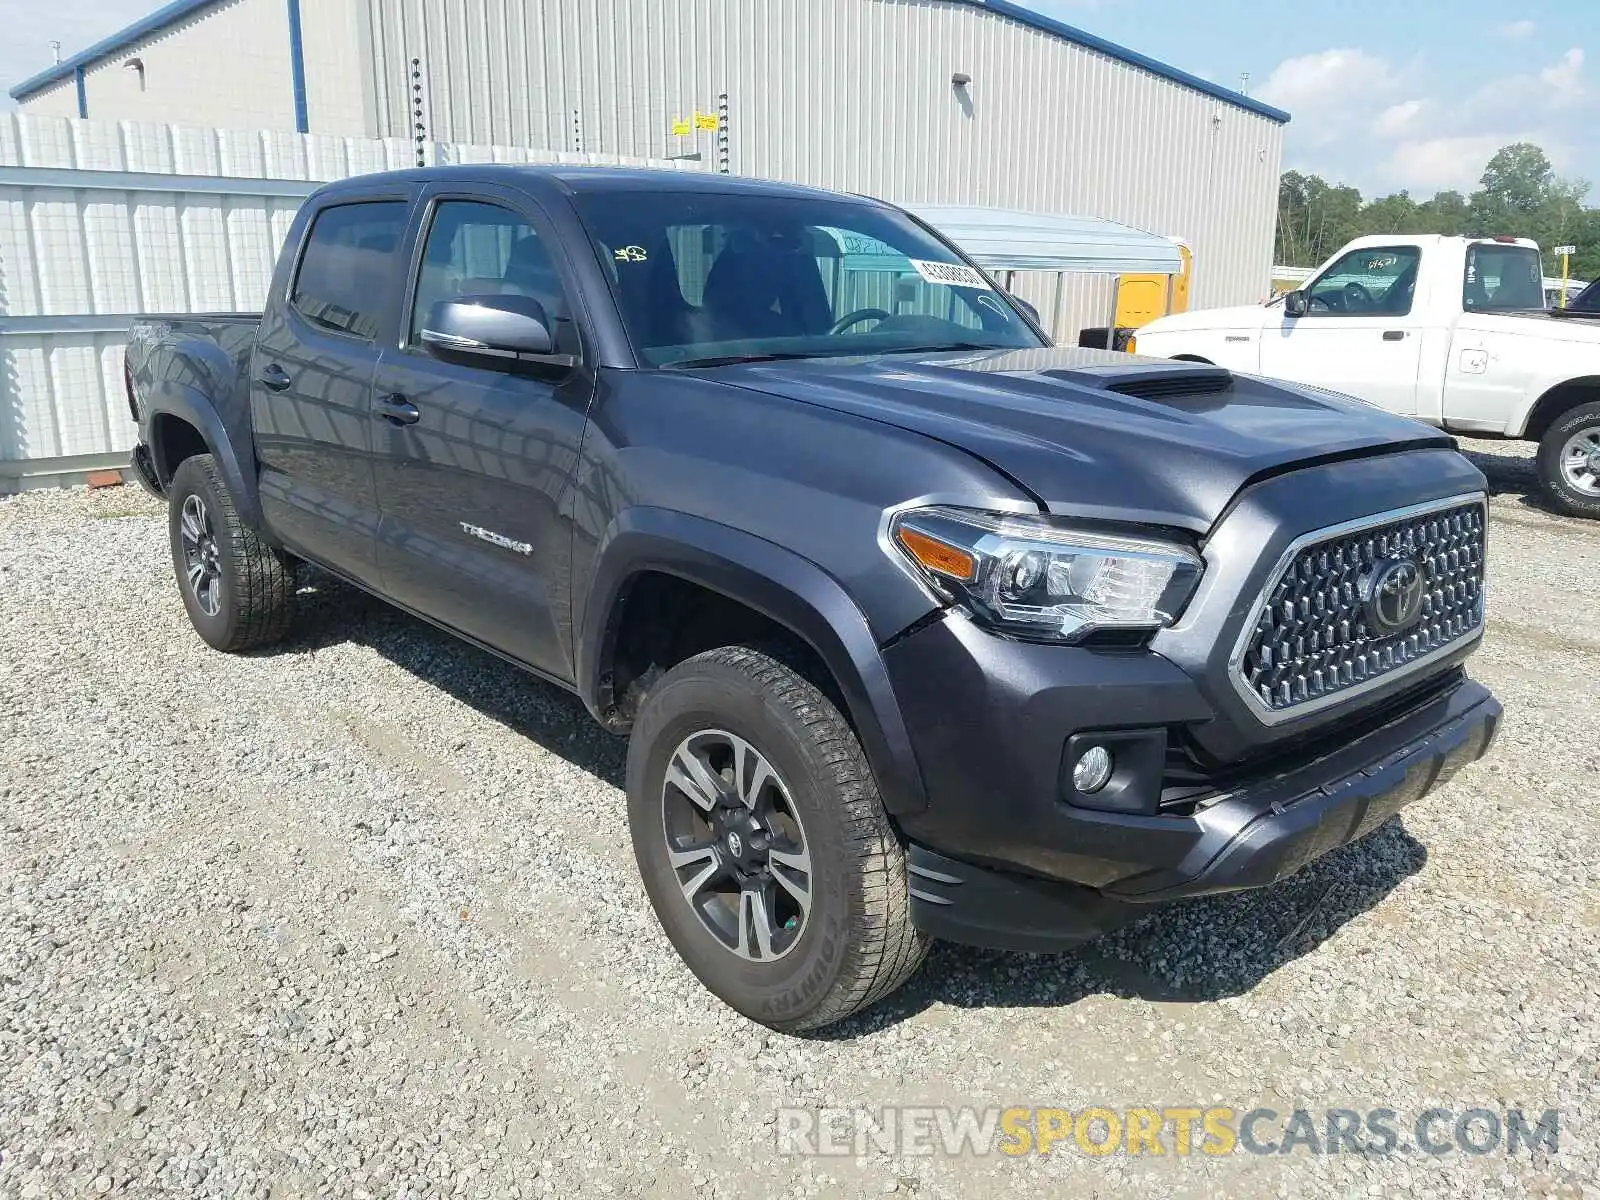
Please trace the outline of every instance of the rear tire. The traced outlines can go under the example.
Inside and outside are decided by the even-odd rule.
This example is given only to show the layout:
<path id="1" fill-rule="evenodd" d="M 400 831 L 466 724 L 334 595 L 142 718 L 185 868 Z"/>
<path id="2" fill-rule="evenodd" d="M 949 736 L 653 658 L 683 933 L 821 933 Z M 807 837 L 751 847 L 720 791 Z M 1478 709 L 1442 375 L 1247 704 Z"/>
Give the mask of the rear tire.
<path id="1" fill-rule="evenodd" d="M 1547 430 L 1541 442 L 1536 461 L 1539 479 L 1545 495 L 1558 510 L 1571 516 L 1600 519 L 1600 402 L 1577 406 L 1558 417 Z"/>
<path id="2" fill-rule="evenodd" d="M 904 852 L 882 806 L 873 776 L 853 731 L 820 689 L 773 653 L 753 646 L 728 646 L 699 654 L 670 669 L 649 691 L 634 727 L 628 753 L 627 786 L 631 837 L 647 893 L 668 937 L 687 965 L 709 990 L 744 1016 L 783 1032 L 799 1032 L 838 1022 L 893 992 L 915 972 L 927 952 L 928 939 L 913 926 Z"/>
<path id="3" fill-rule="evenodd" d="M 218 651 L 239 652 L 275 644 L 288 633 L 296 578 L 291 560 L 242 523 L 212 455 L 194 455 L 180 464 L 169 486 L 169 541 L 180 593 L 192 624 L 203 640 Z"/>

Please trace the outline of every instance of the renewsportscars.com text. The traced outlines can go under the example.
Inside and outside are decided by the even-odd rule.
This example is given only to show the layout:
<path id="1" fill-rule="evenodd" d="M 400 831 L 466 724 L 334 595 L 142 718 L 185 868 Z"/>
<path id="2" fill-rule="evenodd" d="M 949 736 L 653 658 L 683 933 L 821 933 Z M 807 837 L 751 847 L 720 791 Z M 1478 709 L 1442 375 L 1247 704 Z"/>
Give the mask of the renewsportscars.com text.
<path id="1" fill-rule="evenodd" d="M 1246 1110 L 1217 1106 L 1089 1107 L 1077 1110 L 1049 1107 L 972 1108 L 890 1106 L 876 1109 L 828 1108 L 780 1108 L 775 1115 L 777 1151 L 787 1155 L 848 1157 L 883 1152 L 911 1155 L 1021 1155 L 1059 1153 L 1148 1155 L 1331 1154 L 1440 1156 L 1455 1153 L 1474 1155 L 1556 1152 L 1559 1139 L 1559 1111 L 1548 1108 L 1534 1115 L 1520 1109 L 1432 1108 L 1406 1114 L 1387 1107 L 1274 1110 L 1263 1106 Z"/>

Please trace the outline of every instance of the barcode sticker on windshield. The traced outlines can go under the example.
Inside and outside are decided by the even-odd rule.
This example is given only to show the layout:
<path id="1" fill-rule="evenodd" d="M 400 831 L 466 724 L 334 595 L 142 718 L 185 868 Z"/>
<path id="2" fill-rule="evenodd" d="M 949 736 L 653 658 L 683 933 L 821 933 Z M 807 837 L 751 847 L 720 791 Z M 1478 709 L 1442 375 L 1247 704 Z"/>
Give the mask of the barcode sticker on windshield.
<path id="1" fill-rule="evenodd" d="M 978 271 L 964 264 L 936 262 L 912 259 L 910 264 L 922 278 L 931 283 L 957 287 L 968 287 L 988 291 L 993 290 Z"/>

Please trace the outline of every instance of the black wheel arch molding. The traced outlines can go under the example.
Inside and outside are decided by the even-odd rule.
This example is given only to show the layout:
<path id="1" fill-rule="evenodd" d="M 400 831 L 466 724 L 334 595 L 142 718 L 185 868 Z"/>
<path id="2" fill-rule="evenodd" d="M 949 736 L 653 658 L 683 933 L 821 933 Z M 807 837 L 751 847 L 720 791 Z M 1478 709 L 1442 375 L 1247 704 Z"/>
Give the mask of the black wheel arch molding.
<path id="1" fill-rule="evenodd" d="M 896 815 L 919 812 L 926 807 L 926 791 L 895 692 L 868 618 L 842 584 L 817 564 L 780 545 L 726 525 L 668 509 L 640 506 L 619 512 L 602 544 L 586 603 L 576 617 L 575 678 L 582 701 L 603 725 L 619 728 L 611 680 L 623 603 L 636 579 L 652 573 L 676 577 L 750 609 L 783 628 L 810 648 L 830 674 L 879 783 L 886 809 Z M 930 599 L 927 611 L 938 612 Z"/>
<path id="2" fill-rule="evenodd" d="M 140 441 L 148 447 L 154 472 L 163 485 L 169 483 L 179 463 L 166 461 L 166 448 L 158 433 L 158 421 L 175 418 L 196 431 L 213 457 L 231 495 L 240 518 L 250 527 L 260 529 L 263 523 L 254 461 L 247 472 L 240 463 L 235 444 L 215 406 L 195 387 L 167 383 L 158 383 L 140 388 L 140 407 L 143 417 Z"/>

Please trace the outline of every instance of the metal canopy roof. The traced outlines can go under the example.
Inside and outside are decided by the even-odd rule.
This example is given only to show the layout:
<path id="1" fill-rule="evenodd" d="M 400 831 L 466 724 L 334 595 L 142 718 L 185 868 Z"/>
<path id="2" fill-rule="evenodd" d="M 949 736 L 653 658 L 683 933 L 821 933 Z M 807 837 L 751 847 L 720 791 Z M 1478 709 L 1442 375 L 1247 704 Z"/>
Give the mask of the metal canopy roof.
<path id="1" fill-rule="evenodd" d="M 982 266 L 991 271 L 1027 271 L 1113 274 L 1146 273 L 1176 275 L 1184 270 L 1178 245 L 1170 239 L 1104 219 L 952 205 L 915 205 L 907 208 L 946 236 Z"/>

